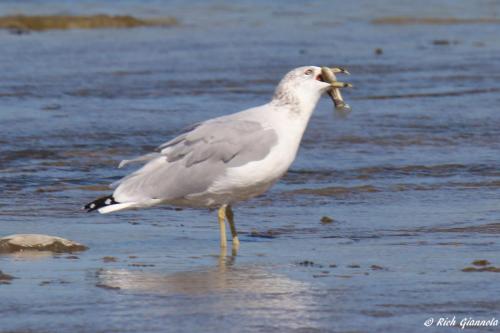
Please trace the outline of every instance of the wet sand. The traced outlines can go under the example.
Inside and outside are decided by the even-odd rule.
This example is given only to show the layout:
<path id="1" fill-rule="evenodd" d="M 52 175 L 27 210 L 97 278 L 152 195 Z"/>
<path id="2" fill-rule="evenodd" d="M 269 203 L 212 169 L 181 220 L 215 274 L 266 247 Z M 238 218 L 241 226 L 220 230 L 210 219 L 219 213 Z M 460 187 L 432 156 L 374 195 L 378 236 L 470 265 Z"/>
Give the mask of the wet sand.
<path id="1" fill-rule="evenodd" d="M 306 5 L 258 2 L 196 4 L 144 2 L 69 4 L 57 1 L 20 3 L 9 1 L 0 3 L 2 15 L 95 15 L 130 15 L 147 19 L 172 16 L 182 22 L 179 26 L 126 29 L 53 30 L 19 35 L 1 29 L 0 78 L 0 222 L 2 235 L 28 233 L 56 235 L 84 244 L 89 250 L 78 253 L 26 252 L 0 255 L 0 332 L 199 332 L 455 332 L 457 327 L 424 327 L 426 318 L 444 316 L 488 318 L 499 314 L 498 291 L 500 199 L 499 32 L 495 14 L 500 8 L 492 2 L 420 5 L 410 8 L 391 1 L 377 2 L 384 15 L 369 2 L 332 4 L 324 0 Z M 348 67 L 355 88 L 343 94 L 353 110 L 348 117 L 337 117 L 327 96 L 321 101 L 305 134 L 299 155 L 288 174 L 266 195 L 235 206 L 236 223 L 241 233 L 241 248 L 237 255 L 218 253 L 218 225 L 214 212 L 166 207 L 104 216 L 81 212 L 82 205 L 107 191 L 105 186 L 134 168 L 116 169 L 120 160 L 147 153 L 189 124 L 266 102 L 282 75 L 291 68 L 306 64 Z M 413 17 L 420 24 L 373 24 L 382 17 Z M 424 23 L 429 18 L 458 18 L 449 24 Z M 473 25 L 461 19 L 482 21 Z"/>

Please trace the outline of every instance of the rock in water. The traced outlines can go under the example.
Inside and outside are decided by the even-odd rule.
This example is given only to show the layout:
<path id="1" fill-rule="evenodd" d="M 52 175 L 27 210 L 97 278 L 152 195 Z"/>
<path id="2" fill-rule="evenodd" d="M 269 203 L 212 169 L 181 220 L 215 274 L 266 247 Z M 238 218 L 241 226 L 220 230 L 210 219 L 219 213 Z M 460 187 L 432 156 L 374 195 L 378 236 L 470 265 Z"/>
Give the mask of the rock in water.
<path id="1" fill-rule="evenodd" d="M 70 240 L 54 236 L 38 234 L 15 234 L 0 238 L 0 253 L 11 253 L 21 251 L 34 250 L 41 251 L 64 252 L 68 252 L 83 251 L 87 249 L 87 247 L 83 245 Z"/>
<path id="2" fill-rule="evenodd" d="M 12 276 L 8 274 L 3 273 L 0 269 L 0 284 L 9 284 L 12 282 L 10 281 L 17 278 Z"/>

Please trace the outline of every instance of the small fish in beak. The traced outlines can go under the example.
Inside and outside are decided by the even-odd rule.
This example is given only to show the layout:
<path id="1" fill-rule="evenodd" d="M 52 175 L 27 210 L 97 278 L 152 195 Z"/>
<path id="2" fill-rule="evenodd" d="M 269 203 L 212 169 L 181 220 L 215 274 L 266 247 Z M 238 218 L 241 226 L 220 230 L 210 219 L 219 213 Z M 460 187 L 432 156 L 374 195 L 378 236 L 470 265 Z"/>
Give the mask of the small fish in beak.
<path id="1" fill-rule="evenodd" d="M 324 81 L 331 84 L 332 88 L 328 93 L 333 101 L 335 106 L 336 110 L 341 111 L 348 112 L 352 109 L 348 104 L 344 102 L 339 88 L 353 87 L 352 84 L 337 81 L 336 77 L 334 73 L 340 73 L 349 75 L 349 72 L 343 68 L 339 67 L 332 68 L 326 67 L 321 67 L 321 75 Z"/>

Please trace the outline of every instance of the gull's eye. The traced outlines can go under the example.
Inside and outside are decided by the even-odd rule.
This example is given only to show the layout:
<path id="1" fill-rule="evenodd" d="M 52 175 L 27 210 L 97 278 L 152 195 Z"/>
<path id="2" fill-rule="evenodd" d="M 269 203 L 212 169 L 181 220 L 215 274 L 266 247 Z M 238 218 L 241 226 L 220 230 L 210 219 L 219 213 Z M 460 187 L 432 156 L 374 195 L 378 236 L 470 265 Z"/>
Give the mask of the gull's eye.
<path id="1" fill-rule="evenodd" d="M 309 69 L 305 71 L 305 75 L 311 75 L 313 72 L 313 70 L 311 69 Z"/>

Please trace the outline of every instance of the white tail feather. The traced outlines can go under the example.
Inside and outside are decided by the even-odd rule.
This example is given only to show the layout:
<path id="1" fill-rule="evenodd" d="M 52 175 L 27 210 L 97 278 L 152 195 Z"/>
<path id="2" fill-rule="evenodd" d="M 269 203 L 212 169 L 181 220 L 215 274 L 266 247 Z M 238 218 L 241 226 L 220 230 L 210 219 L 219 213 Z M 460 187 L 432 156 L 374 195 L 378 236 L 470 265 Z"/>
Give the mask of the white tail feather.
<path id="1" fill-rule="evenodd" d="M 150 200 L 139 202 L 130 202 L 118 203 L 107 206 L 102 207 L 98 209 L 99 213 L 104 214 L 122 210 L 130 209 L 135 208 L 144 208 L 153 206 L 161 203 L 162 201 L 158 199 L 148 199 Z"/>
<path id="2" fill-rule="evenodd" d="M 98 209 L 99 213 L 104 214 L 127 209 L 133 208 L 138 206 L 137 203 L 133 202 L 128 202 L 126 203 L 120 203 L 102 207 Z"/>

